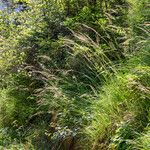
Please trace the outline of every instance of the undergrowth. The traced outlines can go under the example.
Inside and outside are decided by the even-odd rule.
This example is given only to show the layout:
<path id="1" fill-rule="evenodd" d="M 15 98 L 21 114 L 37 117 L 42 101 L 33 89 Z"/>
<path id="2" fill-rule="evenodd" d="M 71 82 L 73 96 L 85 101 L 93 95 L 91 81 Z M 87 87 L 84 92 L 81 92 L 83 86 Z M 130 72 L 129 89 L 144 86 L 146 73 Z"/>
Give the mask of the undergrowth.
<path id="1" fill-rule="evenodd" d="M 150 85 L 150 80 L 149 55 L 149 44 L 138 54 L 137 54 L 130 59 L 128 61 L 120 71 L 109 81 L 105 83 L 101 90 L 100 94 L 99 99 L 94 105 L 94 118 L 92 124 L 86 128 L 85 133 L 89 134 L 89 138 L 93 144 L 93 149 L 116 149 L 120 150 L 127 149 L 134 149 L 135 144 L 139 150 L 140 148 L 136 142 L 136 140 L 140 139 L 140 136 L 146 127 L 148 128 L 149 124 L 150 97 L 150 93 L 149 89 Z M 142 141 L 145 142 L 147 141 Z"/>
<path id="2" fill-rule="evenodd" d="M 146 150 L 150 149 L 150 129 L 149 125 L 150 117 L 150 63 L 149 56 L 150 52 L 149 27 L 149 4 L 148 0 L 143 0 L 139 2 L 138 0 L 88 1 L 65 0 L 61 1 L 47 0 L 40 0 L 34 1 L 26 0 L 20 1 L 16 0 L 9 2 L 3 2 L 7 5 L 4 10 L 0 11 L 0 75 L 1 79 L 0 88 L 0 149 L 16 150 L 123 150 Z M 18 7 L 22 7 L 20 11 Z"/>

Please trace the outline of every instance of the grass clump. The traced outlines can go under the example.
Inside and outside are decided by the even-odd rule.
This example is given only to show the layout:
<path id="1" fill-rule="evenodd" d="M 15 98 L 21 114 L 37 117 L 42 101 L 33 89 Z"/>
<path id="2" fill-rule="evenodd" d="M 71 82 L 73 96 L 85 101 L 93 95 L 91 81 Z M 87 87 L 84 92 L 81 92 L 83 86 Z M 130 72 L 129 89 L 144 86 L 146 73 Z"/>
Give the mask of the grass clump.
<path id="1" fill-rule="evenodd" d="M 137 144 L 136 148 L 138 148 L 140 150 L 146 150 L 150 149 L 150 127 L 147 127 L 145 132 L 141 134 L 137 141 L 136 142 Z"/>
<path id="2" fill-rule="evenodd" d="M 135 143 L 135 139 L 138 139 L 139 135 L 143 132 L 144 128 L 149 125 L 149 120 L 150 96 L 150 71 L 149 62 L 146 58 L 150 56 L 147 50 L 147 46 L 141 53 L 136 55 L 130 60 L 126 63 L 126 67 L 117 73 L 110 81 L 106 82 L 104 86 L 101 89 L 99 99 L 94 105 L 94 118 L 91 126 L 87 127 L 85 132 L 88 133 L 89 136 L 94 149 L 115 149 L 120 150 L 133 149 Z"/>

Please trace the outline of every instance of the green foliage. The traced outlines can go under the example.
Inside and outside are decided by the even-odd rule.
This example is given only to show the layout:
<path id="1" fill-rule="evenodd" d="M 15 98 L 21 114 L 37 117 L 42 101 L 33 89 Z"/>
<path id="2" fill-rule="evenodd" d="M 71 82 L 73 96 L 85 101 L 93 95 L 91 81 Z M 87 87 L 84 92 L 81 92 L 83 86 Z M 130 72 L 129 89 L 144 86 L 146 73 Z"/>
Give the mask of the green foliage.
<path id="1" fill-rule="evenodd" d="M 150 87 L 149 78 L 150 72 L 147 60 L 142 58 L 149 57 L 149 53 L 145 52 L 143 55 L 143 50 L 141 58 L 141 54 L 137 55 L 132 58 L 132 66 L 135 61 L 137 67 L 131 68 L 125 73 L 117 74 L 115 78 L 103 87 L 100 94 L 100 100 L 95 103 L 94 110 L 94 117 L 92 125 L 87 128 L 86 131 L 91 137 L 91 140 L 95 142 L 94 148 L 100 148 L 106 149 L 110 142 L 110 149 L 129 149 L 133 148 L 134 144 L 134 139 L 137 138 L 138 134 L 146 127 L 149 122 L 149 118 L 148 117 L 150 104 L 149 101 L 149 85 Z M 127 69 L 129 65 L 130 67 L 131 62 L 127 63 Z M 141 60 L 143 65 L 140 64 Z M 102 144 L 104 144 L 103 146 L 102 148 Z M 138 61 L 138 66 L 137 64 Z"/>
<path id="2" fill-rule="evenodd" d="M 5 3 L 6 7 L 0 11 L 0 95 L 0 149 L 57 149 L 82 149 L 80 150 L 103 149 L 121 150 L 130 149 L 147 149 L 148 145 L 149 123 L 149 88 L 150 84 L 149 79 L 150 71 L 149 67 L 150 63 L 149 58 L 149 4 L 148 0 L 136 1 L 138 0 L 114 0 L 110 1 L 104 0 L 70 0 L 35 0 L 14 0 Z M 147 127 L 146 133 L 142 133 L 146 127 Z"/>
<path id="3" fill-rule="evenodd" d="M 137 141 L 137 146 L 139 150 L 146 150 L 150 148 L 149 142 L 150 144 L 150 138 L 149 133 L 150 135 L 149 131 L 150 133 L 149 128 L 148 126 L 146 129 L 146 132 L 140 135 L 140 136 Z"/>

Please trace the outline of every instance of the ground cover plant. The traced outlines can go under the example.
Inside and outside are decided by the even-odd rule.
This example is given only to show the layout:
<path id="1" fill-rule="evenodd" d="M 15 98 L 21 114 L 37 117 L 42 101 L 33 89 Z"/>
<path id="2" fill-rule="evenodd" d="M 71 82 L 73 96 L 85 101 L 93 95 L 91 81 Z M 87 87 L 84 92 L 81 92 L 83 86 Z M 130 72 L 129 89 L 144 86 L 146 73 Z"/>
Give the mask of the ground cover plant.
<path id="1" fill-rule="evenodd" d="M 150 4 L 149 0 L 113 0 L 109 1 L 105 0 L 37 0 L 0 0 L 0 149 L 16 150 L 104 150 L 146 150 L 150 149 L 150 129 L 149 125 L 150 121 L 150 43 Z"/>

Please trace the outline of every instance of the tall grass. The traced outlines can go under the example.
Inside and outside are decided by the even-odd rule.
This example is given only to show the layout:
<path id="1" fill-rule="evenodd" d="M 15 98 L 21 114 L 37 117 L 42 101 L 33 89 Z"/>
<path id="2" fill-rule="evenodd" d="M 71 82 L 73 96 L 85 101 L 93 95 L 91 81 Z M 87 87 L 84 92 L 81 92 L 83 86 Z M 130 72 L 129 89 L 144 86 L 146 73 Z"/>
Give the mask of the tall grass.
<path id="1" fill-rule="evenodd" d="M 10 77 L 11 83 L 6 83 L 0 93 L 0 119 L 2 120 L 0 123 L 0 145 L 9 149 L 73 149 L 73 148 L 89 150 L 100 149 L 124 150 L 137 148 L 138 149 L 147 148 L 149 130 L 143 134 L 144 129 L 149 126 L 149 110 L 150 104 L 149 99 L 150 87 L 149 77 L 150 73 L 149 48 L 150 46 L 147 41 L 149 34 L 148 27 L 141 28 L 141 23 L 145 24 L 143 17 L 142 10 L 146 3 L 139 3 L 135 0 L 130 2 L 135 8 L 130 11 L 131 15 L 135 9 L 135 15 L 128 16 L 130 24 L 126 27 L 124 23 L 119 22 L 126 18 L 126 13 L 124 13 L 122 6 L 117 6 L 113 9 L 109 8 L 103 15 L 93 14 L 89 16 L 85 13 L 87 8 L 84 8 L 79 16 L 71 19 L 67 18 L 73 24 L 76 19 L 80 21 L 84 16 L 92 27 L 93 23 L 97 30 L 85 24 L 78 24 L 76 30 L 66 37 L 59 37 L 56 32 L 50 29 L 53 25 L 57 26 L 60 22 L 57 18 L 57 14 L 56 9 L 50 10 L 51 5 L 48 1 L 44 4 L 47 11 L 42 20 L 46 19 L 43 25 L 40 20 L 37 28 L 33 25 L 44 10 L 42 4 L 33 10 L 36 14 L 34 19 L 33 13 L 29 11 L 22 19 L 30 15 L 32 19 L 24 26 L 32 26 L 26 31 L 22 30 L 23 37 L 17 38 L 17 44 L 13 45 L 13 49 L 27 49 L 26 62 L 22 65 L 25 53 L 22 53 L 18 62 L 20 69 L 16 68 L 15 73 Z M 130 55 L 129 60 L 119 65 L 120 61 L 124 60 L 126 55 Z M 10 43 L 3 39 L 5 48 L 10 48 Z M 4 66 L 0 66 L 0 69 L 10 68 L 11 64 L 9 63 Z M 11 62 L 13 54 L 9 54 L 9 59 Z M 96 15 L 96 22 L 91 16 Z M 5 65 L 5 58 L 0 63 Z M 57 37 L 51 39 L 49 34 Z M 137 49 L 142 51 L 137 54 Z M 87 10 L 91 13 L 90 8 Z M 145 44 L 147 46 L 142 49 Z M 87 20 L 92 18 L 92 21 Z M 140 144 L 141 140 L 144 143 Z"/>
<path id="2" fill-rule="evenodd" d="M 86 128 L 85 133 L 89 135 L 89 138 L 93 144 L 93 149 L 132 149 L 134 145 L 134 141 L 138 136 L 144 129 L 149 123 L 148 117 L 150 105 L 149 100 L 150 96 L 149 93 L 150 93 L 149 89 L 150 85 L 149 80 L 150 71 L 149 66 L 149 61 L 146 60 L 149 56 L 149 48 L 147 52 L 147 47 L 138 55 L 134 56 L 126 65 L 126 70 L 119 71 L 116 76 L 112 80 L 107 82 L 102 88 L 100 93 L 99 100 L 95 104 L 93 108 L 94 112 L 94 118 L 91 126 Z M 128 66 L 132 65 L 132 67 Z"/>

